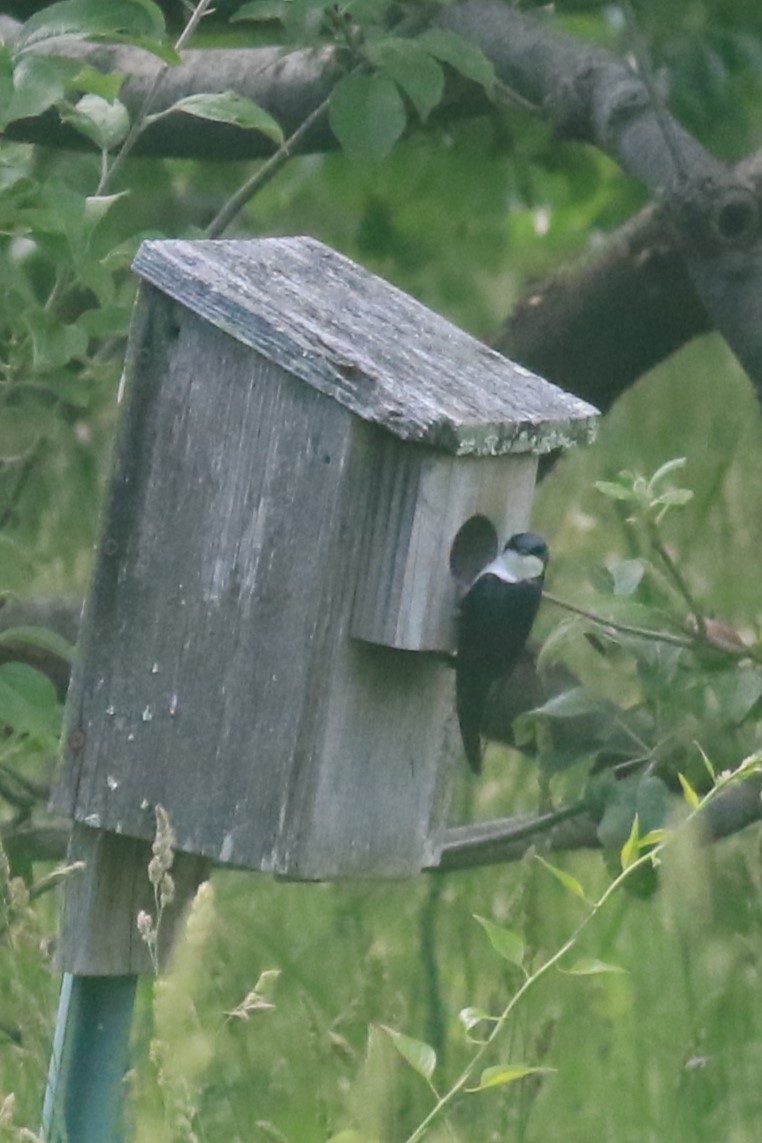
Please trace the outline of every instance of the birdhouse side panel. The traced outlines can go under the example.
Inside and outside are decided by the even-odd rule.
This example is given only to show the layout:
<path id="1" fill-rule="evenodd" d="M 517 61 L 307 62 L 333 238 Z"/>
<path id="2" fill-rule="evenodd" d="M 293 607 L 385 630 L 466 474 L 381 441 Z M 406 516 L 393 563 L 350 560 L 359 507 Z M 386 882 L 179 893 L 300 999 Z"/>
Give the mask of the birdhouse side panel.
<path id="1" fill-rule="evenodd" d="M 351 438 L 350 413 L 155 291 L 148 290 L 136 329 L 114 478 L 69 708 L 66 762 L 54 804 L 89 824 L 144 838 L 153 835 L 155 803 L 168 809 L 181 849 L 256 867 L 267 867 L 278 838 L 293 763 L 320 710 L 309 675 L 312 648 L 320 628 L 321 587 L 332 536 L 324 524 L 338 495 Z"/>
<path id="2" fill-rule="evenodd" d="M 538 459 L 530 453 L 491 458 L 450 457 L 419 446 L 405 444 L 386 435 L 376 441 L 372 482 L 375 491 L 362 522 L 363 534 L 362 561 L 353 604 L 352 636 L 399 649 L 446 652 L 454 651 L 457 586 L 450 572 L 450 553 L 457 534 L 468 519 L 479 514 L 492 523 L 497 539 L 503 542 L 514 532 L 525 529 L 529 524 Z"/>

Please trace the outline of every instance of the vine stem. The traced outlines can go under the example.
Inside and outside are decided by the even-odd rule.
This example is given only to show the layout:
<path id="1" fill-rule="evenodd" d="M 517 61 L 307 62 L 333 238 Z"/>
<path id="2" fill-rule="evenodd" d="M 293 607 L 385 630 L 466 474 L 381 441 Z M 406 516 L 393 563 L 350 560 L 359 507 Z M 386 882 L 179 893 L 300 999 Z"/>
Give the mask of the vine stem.
<path id="1" fill-rule="evenodd" d="M 563 609 L 579 615 L 602 627 L 648 640 L 677 646 L 694 651 L 704 646 L 735 661 L 750 660 L 756 663 L 762 663 L 762 653 L 758 647 L 746 644 L 739 638 L 737 646 L 729 646 L 711 633 L 701 612 L 692 600 L 688 589 L 666 550 L 663 554 L 657 546 L 659 553 L 675 578 L 684 600 L 688 603 L 696 629 L 695 635 L 680 635 L 627 624 L 605 618 L 577 605 L 570 603 L 547 591 L 543 591 L 543 598 Z"/>
<path id="2" fill-rule="evenodd" d="M 638 868 L 654 862 L 673 839 L 677 831 L 673 831 L 627 866 L 611 883 L 597 901 L 591 905 L 589 912 L 557 951 L 544 962 L 534 973 L 527 977 L 496 1020 L 492 1031 L 452 1086 L 445 1094 L 439 1097 L 436 1104 L 404 1143 L 418 1143 L 434 1120 L 454 1099 L 465 1087 L 476 1069 L 499 1035 L 518 1004 L 534 985 L 546 975 L 574 946 L 582 933 L 624 883 Z M 759 771 L 762 761 L 762 754 L 754 754 L 743 760 L 736 770 L 718 778 L 715 784 L 701 801 L 686 817 L 680 832 L 690 824 L 719 792 L 732 783 L 746 778 Z"/>
<path id="3" fill-rule="evenodd" d="M 643 855 L 622 871 L 601 896 L 592 906 L 588 914 L 555 953 L 550 957 L 531 975 L 527 977 L 497 1019 L 491 1033 L 452 1086 L 438 1101 L 425 1118 L 404 1143 L 417 1143 L 433 1121 L 466 1085 L 502 1030 L 518 1004 L 534 985 L 546 975 L 574 946 L 585 929 L 634 870 L 652 861 L 665 843 L 661 844 Z"/>

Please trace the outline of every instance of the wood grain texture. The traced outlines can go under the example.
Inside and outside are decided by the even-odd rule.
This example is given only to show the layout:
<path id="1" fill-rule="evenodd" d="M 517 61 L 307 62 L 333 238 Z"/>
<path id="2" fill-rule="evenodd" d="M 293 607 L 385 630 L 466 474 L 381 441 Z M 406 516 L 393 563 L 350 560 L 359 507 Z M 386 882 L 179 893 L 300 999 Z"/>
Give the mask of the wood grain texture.
<path id="1" fill-rule="evenodd" d="M 364 419 L 386 428 L 402 440 L 424 443 L 450 454 L 492 456 L 516 452 L 542 453 L 592 439 L 597 411 L 485 346 L 404 293 L 311 238 L 298 237 L 241 241 L 145 241 L 133 264 L 141 276 L 200 315 Z"/>
<path id="2" fill-rule="evenodd" d="M 151 838 L 154 804 L 168 807 L 181 849 L 233 862 L 238 856 L 237 835 L 243 835 L 240 863 L 257 865 L 276 843 L 283 790 L 298 741 L 314 738 L 308 678 L 323 627 L 325 581 L 320 572 L 332 543 L 331 513 L 351 435 L 351 417 L 342 409 L 160 295 L 149 300 L 148 328 L 137 353 L 141 365 L 129 377 L 114 479 L 68 702 L 66 764 L 53 802 L 88 824 Z"/>
<path id="3" fill-rule="evenodd" d="M 166 806 L 182 851 L 291 877 L 405 876 L 419 871 L 442 808 L 443 728 L 452 709 L 452 672 L 432 657 L 351 645 L 349 623 L 377 458 L 388 436 L 147 286 L 134 326 L 113 482 L 67 706 L 64 762 L 53 796 L 54 806 L 86 825 L 146 839 L 153 837 L 155 804 Z M 447 580 L 447 552 L 436 569 Z"/>
<path id="4" fill-rule="evenodd" d="M 152 854 L 149 842 L 74 824 L 69 849 L 69 861 L 84 861 L 85 869 L 68 877 L 64 885 L 61 929 L 56 955 L 57 968 L 83 976 L 151 974 L 153 967 L 147 945 L 138 932 L 137 917 L 141 909 L 156 916 L 153 886 L 148 881 L 147 870 Z M 176 898 L 165 910 L 159 929 L 159 964 L 166 965 L 189 905 L 199 885 L 209 877 L 210 865 L 206 859 L 177 852 L 171 871 L 175 884 Z"/>
<path id="5" fill-rule="evenodd" d="M 363 527 L 363 546 L 352 617 L 352 634 L 356 637 L 403 650 L 455 651 L 456 584 L 449 572 L 450 553 L 456 536 L 469 517 L 479 514 L 492 521 L 501 544 L 516 531 L 525 530 L 529 523 L 538 458 L 531 454 L 490 458 L 452 458 L 386 436 L 377 449 L 375 471 L 371 478 L 371 497 Z"/>

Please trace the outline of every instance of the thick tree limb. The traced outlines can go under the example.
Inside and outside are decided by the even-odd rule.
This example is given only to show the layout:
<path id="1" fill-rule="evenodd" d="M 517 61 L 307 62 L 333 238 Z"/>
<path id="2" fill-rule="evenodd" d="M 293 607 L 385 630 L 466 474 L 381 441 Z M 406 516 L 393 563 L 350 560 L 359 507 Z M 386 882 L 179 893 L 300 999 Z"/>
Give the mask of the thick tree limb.
<path id="1" fill-rule="evenodd" d="M 162 112 L 180 99 L 193 94 L 232 90 L 262 105 L 279 123 L 288 137 L 327 96 L 338 75 L 334 51 L 330 48 L 289 52 L 280 47 L 233 49 L 189 50 L 183 53 L 184 64 L 168 68 L 156 57 L 133 46 L 75 42 L 62 42 L 49 46 L 47 54 L 77 60 L 104 73 L 120 73 L 127 77 L 119 95 L 133 120 L 138 115 L 158 74 L 162 76 L 150 106 L 150 113 Z M 136 155 L 221 160 L 253 159 L 271 156 L 276 148 L 272 141 L 258 132 L 175 112 L 151 124 L 143 133 L 132 151 Z M 15 121 L 4 132 L 9 139 L 63 148 L 91 149 L 91 145 L 51 110 L 37 118 Z M 302 143 L 303 152 L 321 151 L 338 146 L 327 126 L 322 123 Z M 0 19 L 0 34 L 10 39 L 19 25 L 6 17 Z"/>
<path id="2" fill-rule="evenodd" d="M 595 820 L 581 807 L 570 807 L 567 818 L 558 820 L 563 814 L 527 815 L 447 829 L 439 863 L 428 871 L 444 871 L 520 860 L 529 849 L 541 839 L 543 848 L 553 852 L 600 847 Z M 738 832 L 762 817 L 762 776 L 754 776 L 728 788 L 707 803 L 700 815 L 701 834 L 706 842 L 715 841 Z"/>
<path id="3" fill-rule="evenodd" d="M 498 344 L 512 356 L 605 408 L 631 380 L 698 332 L 713 326 L 721 331 L 758 386 L 762 384 L 762 255 L 759 239 L 758 176 L 753 163 L 732 170 L 711 156 L 652 100 L 647 87 L 625 60 L 554 30 L 552 24 L 490 0 L 469 0 L 440 10 L 435 21 L 476 41 L 491 59 L 502 82 L 552 118 L 560 135 L 589 141 L 615 157 L 625 171 L 646 184 L 665 205 L 658 219 L 651 213 L 632 222 L 602 255 L 594 258 L 570 278 L 531 291 Z M 203 91 L 237 90 L 268 109 L 290 135 L 325 98 L 339 73 L 334 49 L 285 53 L 277 48 L 190 51 L 183 66 L 163 70 L 153 110 L 162 110 L 183 96 Z M 257 133 L 176 114 L 155 122 L 140 139 L 135 153 L 224 159 L 263 157 L 272 153 L 273 143 Z M 119 70 L 128 76 L 121 95 L 134 116 L 163 64 L 134 47 L 62 43 L 57 50 L 105 71 Z M 10 125 L 8 136 L 59 145 L 82 144 L 80 138 L 53 113 Z M 459 83 L 444 113 L 461 116 L 485 105 Z M 302 140 L 302 150 L 322 150 L 336 145 L 324 119 Z M 590 307 L 594 325 L 588 323 L 582 301 Z M 2 20 L 7 35 L 14 22 Z"/>
<path id="4" fill-rule="evenodd" d="M 575 265 L 527 289 L 494 344 L 499 351 L 605 411 L 637 379 L 697 335 L 711 330 L 711 321 L 694 288 L 670 226 L 661 211 L 649 206 L 612 235 L 603 248 Z"/>
<path id="5" fill-rule="evenodd" d="M 654 106 L 646 83 L 632 71 L 626 61 L 554 31 L 550 26 L 490 0 L 470 0 L 443 10 L 440 21 L 448 27 L 472 38 L 490 55 L 502 80 L 525 98 L 548 109 L 561 133 L 590 142 L 614 157 L 624 171 L 647 185 L 655 197 L 664 202 L 691 280 L 715 328 L 721 332 L 758 389 L 762 393 L 762 243 L 760 239 L 760 212 L 757 192 L 743 170 L 726 167 L 702 148 L 665 110 Z"/>

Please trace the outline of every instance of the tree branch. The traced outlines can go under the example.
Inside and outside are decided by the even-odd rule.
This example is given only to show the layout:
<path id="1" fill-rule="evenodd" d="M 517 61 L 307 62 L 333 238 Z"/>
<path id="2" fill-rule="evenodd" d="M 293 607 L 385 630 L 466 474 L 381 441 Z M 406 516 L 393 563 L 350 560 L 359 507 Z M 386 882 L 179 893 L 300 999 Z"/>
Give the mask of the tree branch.
<path id="1" fill-rule="evenodd" d="M 427 872 L 454 870 L 517 861 L 542 837 L 543 848 L 553 852 L 600 848 L 596 823 L 582 802 L 550 814 L 527 815 L 451 828 L 445 831 L 443 846 L 438 863 L 428 868 Z M 762 775 L 756 775 L 729 787 L 707 802 L 698 819 L 705 843 L 713 842 L 736 833 L 762 818 Z"/>
<path id="2" fill-rule="evenodd" d="M 711 321 L 694 288 L 676 242 L 674 232 L 663 212 L 650 205 L 609 237 L 605 246 L 541 283 L 530 284 L 493 344 L 499 351 L 598 407 L 604 413 L 632 383 L 691 339 L 711 329 Z"/>
<path id="3" fill-rule="evenodd" d="M 759 240 L 760 157 L 730 169 L 710 155 L 660 107 L 654 107 L 652 93 L 626 60 L 555 30 L 551 23 L 490 0 L 467 0 L 439 10 L 436 22 L 477 42 L 493 62 L 500 82 L 533 107 L 541 107 L 564 137 L 586 140 L 612 155 L 625 171 L 647 185 L 664 204 L 660 212 L 647 211 L 622 230 L 603 253 L 588 260 L 581 269 L 529 292 L 498 342 L 498 348 L 605 409 L 631 381 L 697 333 L 713 326 L 720 330 L 758 385 L 762 385 L 762 323 L 756 320 L 762 288 L 762 247 Z M 54 50 L 105 71 L 119 71 L 128 76 L 121 95 L 132 116 L 137 114 L 149 89 L 156 85 L 154 110 L 161 110 L 185 95 L 233 89 L 265 106 L 291 137 L 327 97 L 338 72 L 334 48 L 286 52 L 279 48 L 213 49 L 186 52 L 183 66 L 166 69 L 155 57 L 128 45 L 66 44 Z M 275 145 L 260 133 L 177 114 L 157 120 L 140 136 L 135 153 L 212 159 L 257 158 L 272 156 Z M 9 125 L 8 137 L 62 146 L 87 146 L 80 136 L 51 113 Z M 476 87 L 459 81 L 452 84 L 438 118 L 469 115 L 488 108 Z M 337 145 L 324 116 L 320 116 L 299 139 L 300 152 L 331 149 Z M 18 25 L 4 19 L 5 33 Z"/>

